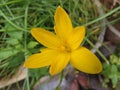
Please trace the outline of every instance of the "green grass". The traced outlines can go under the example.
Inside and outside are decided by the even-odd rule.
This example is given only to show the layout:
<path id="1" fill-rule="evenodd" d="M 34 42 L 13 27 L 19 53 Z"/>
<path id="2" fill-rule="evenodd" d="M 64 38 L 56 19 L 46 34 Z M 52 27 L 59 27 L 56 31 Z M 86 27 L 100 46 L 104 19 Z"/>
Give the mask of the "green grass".
<path id="1" fill-rule="evenodd" d="M 95 48 L 93 42 L 96 42 L 97 40 L 90 41 L 89 39 L 92 35 L 90 33 L 94 30 L 98 28 L 101 30 L 100 28 L 101 26 L 100 21 L 106 18 L 110 17 L 119 10 L 120 10 L 120 7 L 114 9 L 106 13 L 102 16 L 99 16 L 96 6 L 92 0 L 1 0 L 0 3 L 0 78 L 6 77 L 9 78 L 18 70 L 19 66 L 23 64 L 26 58 L 30 55 L 34 53 L 39 52 L 40 48 L 42 48 L 42 45 L 38 44 L 38 42 L 32 37 L 30 33 L 30 29 L 34 27 L 40 27 L 44 28 L 48 30 L 53 30 L 54 23 L 54 19 L 53 19 L 56 7 L 60 5 L 67 11 L 70 16 L 71 20 L 72 20 L 73 26 L 84 25 L 86 26 L 87 30 L 87 40 L 83 40 L 85 45 L 89 44 L 90 46 L 88 47 L 92 47 Z M 28 74 L 26 79 L 24 83 L 23 90 L 30 90 L 30 89 L 34 84 L 36 82 L 40 79 L 39 78 L 45 75 L 49 75 L 46 68 L 44 68 L 40 69 L 28 70 Z M 104 55 L 97 49 L 97 51 L 106 63 L 109 63 Z M 120 19 L 118 16 L 118 18 L 108 23 L 115 23 Z M 93 38 L 101 32 L 96 32 L 98 33 L 93 34 L 92 37 Z M 20 57 L 17 55 L 21 55 L 22 58 L 18 58 Z M 106 28 L 107 23 L 104 25 Z M 29 78 L 33 78 L 30 81 Z M 35 74 L 31 74 L 29 73 L 34 73 Z"/>

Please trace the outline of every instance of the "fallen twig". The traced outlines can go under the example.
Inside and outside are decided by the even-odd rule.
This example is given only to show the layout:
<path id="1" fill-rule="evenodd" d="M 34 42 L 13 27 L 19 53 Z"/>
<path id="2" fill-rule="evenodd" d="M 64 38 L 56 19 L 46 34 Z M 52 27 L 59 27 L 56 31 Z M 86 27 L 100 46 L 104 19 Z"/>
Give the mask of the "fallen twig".
<path id="1" fill-rule="evenodd" d="M 96 48 L 100 48 L 102 44 L 101 43 L 103 42 L 105 33 L 106 31 L 106 26 L 105 25 L 106 21 L 107 20 L 103 19 L 101 21 L 101 30 L 102 30 L 98 38 L 98 41 L 95 45 L 95 46 L 96 47 L 91 50 L 91 51 L 95 53 L 96 51 L 96 49 L 94 49 Z M 100 0 L 93 0 L 93 1 L 96 5 L 100 16 L 103 16 L 105 14 L 102 8 L 102 6 L 100 2 L 98 1 Z"/>

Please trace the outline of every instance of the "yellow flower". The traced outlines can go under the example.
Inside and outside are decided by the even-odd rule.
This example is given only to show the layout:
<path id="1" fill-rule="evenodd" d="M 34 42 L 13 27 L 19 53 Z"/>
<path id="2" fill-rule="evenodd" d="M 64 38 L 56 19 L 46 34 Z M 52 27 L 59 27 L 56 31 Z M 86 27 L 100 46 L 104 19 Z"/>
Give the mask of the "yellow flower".
<path id="1" fill-rule="evenodd" d="M 63 8 L 59 6 L 56 10 L 55 16 L 54 17 L 55 21 L 55 25 L 54 27 L 55 33 L 49 31 L 42 28 L 33 28 L 31 31 L 32 36 L 39 42 L 45 46 L 46 48 L 42 50 L 41 49 L 41 53 L 34 54 L 32 55 L 25 61 L 24 66 L 28 68 L 38 68 L 48 66 L 50 66 L 50 70 L 49 71 L 51 75 L 54 75 L 59 73 L 65 68 L 68 63 L 72 64 L 75 68 L 86 73 L 93 74 L 94 74 L 98 73 L 102 71 L 102 65 L 98 58 L 90 51 L 86 48 L 80 45 L 83 40 L 85 36 L 85 28 L 84 26 L 80 26 L 73 28 L 72 25 L 71 21 L 68 15 Z"/>

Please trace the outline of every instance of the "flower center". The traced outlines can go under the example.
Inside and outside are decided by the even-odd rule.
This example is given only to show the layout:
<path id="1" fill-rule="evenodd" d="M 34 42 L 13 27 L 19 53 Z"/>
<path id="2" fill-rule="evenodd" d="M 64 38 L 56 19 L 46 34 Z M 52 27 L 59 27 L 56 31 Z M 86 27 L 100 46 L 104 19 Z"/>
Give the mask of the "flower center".
<path id="1" fill-rule="evenodd" d="M 61 45 L 60 45 L 59 49 L 60 51 L 71 52 L 71 50 L 70 46 L 66 43 L 65 43 Z"/>

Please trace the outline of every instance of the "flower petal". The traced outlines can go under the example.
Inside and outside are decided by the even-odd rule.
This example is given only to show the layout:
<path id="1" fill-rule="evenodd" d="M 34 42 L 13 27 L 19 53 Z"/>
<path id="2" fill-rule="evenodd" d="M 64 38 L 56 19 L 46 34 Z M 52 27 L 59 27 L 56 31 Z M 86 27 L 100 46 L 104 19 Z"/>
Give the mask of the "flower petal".
<path id="1" fill-rule="evenodd" d="M 71 59 L 70 63 L 76 68 L 81 71 L 91 74 L 96 74 L 102 71 L 102 65 L 98 58 L 90 51 L 87 49 L 83 47 L 80 47 L 78 50 L 74 51 L 71 55 Z"/>
<path id="2" fill-rule="evenodd" d="M 80 26 L 75 28 L 74 29 L 71 34 L 68 38 L 68 43 L 70 46 L 72 50 L 74 50 L 79 47 L 85 36 L 85 27 L 84 26 Z"/>
<path id="3" fill-rule="evenodd" d="M 69 36 L 69 34 L 72 30 L 72 24 L 70 19 L 68 15 L 63 8 L 59 6 L 56 10 L 55 17 L 54 15 L 55 23 L 55 27 L 54 28 L 56 33 L 60 38 L 64 39 Z"/>
<path id="4" fill-rule="evenodd" d="M 47 49 L 44 49 L 41 53 L 35 54 L 34 54 L 29 57 L 28 58 L 25 62 L 24 65 L 24 67 L 31 68 L 38 68 L 51 65 L 52 61 L 53 61 L 55 56 L 57 55 L 57 51 L 46 48 Z"/>
<path id="5" fill-rule="evenodd" d="M 38 41 L 45 46 L 51 48 L 58 48 L 56 47 L 60 45 L 60 39 L 53 33 L 48 31 L 41 28 L 33 28 L 31 31 L 32 36 Z"/>
<path id="6" fill-rule="evenodd" d="M 63 70 L 66 66 L 68 63 L 70 59 L 70 54 L 66 53 L 59 53 L 59 55 L 55 56 L 54 59 L 55 59 L 54 62 L 53 61 L 50 67 L 50 74 L 53 75 L 57 74 Z"/>

